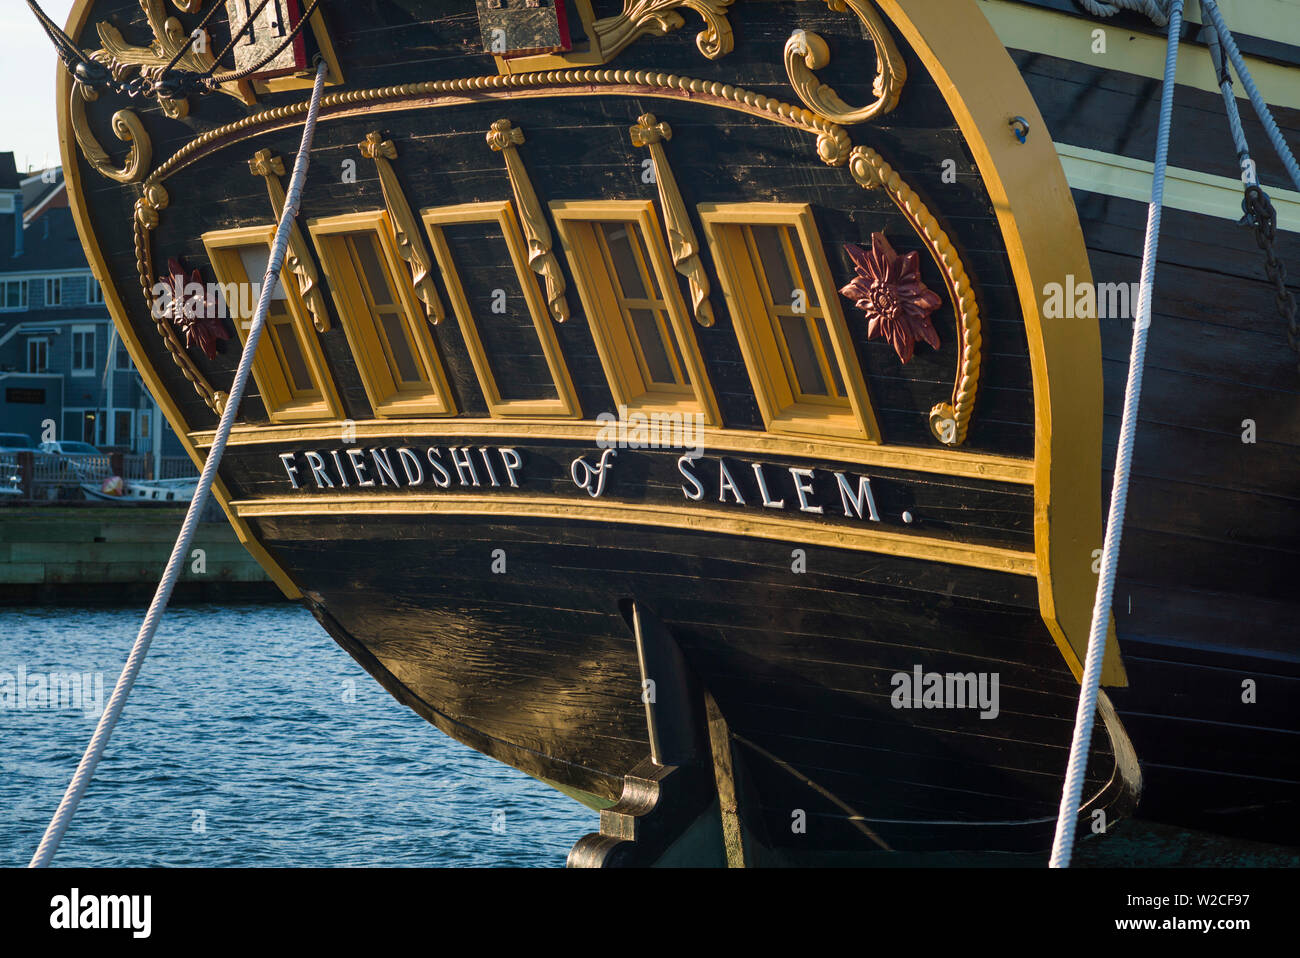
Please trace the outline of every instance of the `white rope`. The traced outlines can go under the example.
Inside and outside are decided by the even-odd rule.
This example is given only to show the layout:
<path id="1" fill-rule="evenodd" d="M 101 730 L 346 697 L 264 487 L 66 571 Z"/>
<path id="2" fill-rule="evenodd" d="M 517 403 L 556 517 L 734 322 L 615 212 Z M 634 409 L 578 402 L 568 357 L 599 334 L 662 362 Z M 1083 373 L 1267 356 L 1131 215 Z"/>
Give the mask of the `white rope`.
<path id="1" fill-rule="evenodd" d="M 1141 282 L 1109 511 L 1089 640 L 1065 783 L 1061 800 L 1050 864 L 1054 868 L 1069 867 L 1095 716 L 1125 512 L 1151 310 L 1155 266 L 1157 257 L 1184 0 L 1172 0 L 1152 191 L 1142 266 Z"/>
<path id="2" fill-rule="evenodd" d="M 1169 21 L 1169 0 L 1078 0 L 1079 4 L 1088 12 L 1099 17 L 1110 17 L 1124 10 L 1146 14 L 1156 26 L 1165 27 Z"/>
<path id="3" fill-rule="evenodd" d="M 1300 191 L 1300 166 L 1281 133 L 1265 100 L 1256 86 L 1231 32 L 1225 22 L 1215 0 L 1202 0 L 1202 8 L 1212 21 L 1219 40 L 1232 63 L 1276 151 L 1296 188 Z M 1235 103 L 1231 112 L 1235 112 Z"/>
<path id="4" fill-rule="evenodd" d="M 50 863 L 92 777 L 145 658 L 180 573 L 213 482 L 246 386 L 250 368 L 284 259 L 292 225 L 300 202 L 327 66 L 323 61 L 317 72 L 300 148 L 296 159 L 285 204 L 263 280 L 258 304 L 214 440 L 184 521 L 164 573 L 109 702 L 70 783 L 28 867 L 46 867 Z"/>

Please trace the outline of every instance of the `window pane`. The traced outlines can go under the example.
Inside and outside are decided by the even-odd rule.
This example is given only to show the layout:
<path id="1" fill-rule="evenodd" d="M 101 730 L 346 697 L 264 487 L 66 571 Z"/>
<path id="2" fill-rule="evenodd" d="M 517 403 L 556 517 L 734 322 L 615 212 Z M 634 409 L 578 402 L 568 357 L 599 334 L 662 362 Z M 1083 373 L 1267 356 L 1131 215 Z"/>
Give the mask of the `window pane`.
<path id="1" fill-rule="evenodd" d="M 816 351 L 806 321 L 801 317 L 781 316 L 780 324 L 797 380 L 799 391 L 807 395 L 827 395 L 827 391 L 817 358 Z"/>
<path id="2" fill-rule="evenodd" d="M 260 286 L 265 277 L 266 271 L 269 264 L 270 252 L 269 248 L 260 245 L 239 248 L 239 255 L 245 270 L 247 281 L 254 286 Z M 283 300 L 287 298 L 287 294 L 280 280 L 277 276 L 272 295 L 272 300 Z M 251 298 L 255 304 L 260 297 L 260 288 L 259 295 Z"/>
<path id="3" fill-rule="evenodd" d="M 607 245 L 618 281 L 623 293 L 624 298 L 648 298 L 636 254 L 631 246 L 634 241 L 640 247 L 640 240 L 634 240 L 629 234 L 636 228 L 630 223 L 598 223 L 598 227 L 602 232 Z"/>
<path id="4" fill-rule="evenodd" d="M 831 372 L 837 396 L 846 396 L 846 391 L 838 361 L 836 357 L 825 318 L 821 317 L 817 322 L 817 328 L 821 341 Z"/>
<path id="5" fill-rule="evenodd" d="M 270 324 L 270 331 L 274 338 L 279 352 L 290 375 L 290 383 L 295 395 L 311 393 L 315 392 L 314 385 L 300 344 L 290 322 L 277 322 L 273 320 Z"/>
<path id="6" fill-rule="evenodd" d="M 391 353 L 391 363 L 395 363 L 396 368 L 392 370 L 397 381 L 403 383 L 427 383 L 425 377 L 421 375 L 410 346 L 402 319 L 395 311 L 386 310 L 379 316 Z"/>
<path id="7" fill-rule="evenodd" d="M 349 234 L 349 245 L 354 249 L 373 303 L 377 306 L 391 305 L 394 301 L 387 276 L 382 264 L 382 252 L 373 233 Z"/>
<path id="8" fill-rule="evenodd" d="M 633 308 L 629 310 L 629 315 L 639 341 L 644 359 L 652 381 L 656 383 L 672 384 L 676 383 L 672 365 L 663 342 L 655 313 L 649 310 Z"/>
<path id="9" fill-rule="evenodd" d="M 788 306 L 792 304 L 797 283 L 791 273 L 781 234 L 785 232 L 784 228 L 769 226 L 752 226 L 751 230 L 767 282 L 773 304 L 780 306 Z"/>

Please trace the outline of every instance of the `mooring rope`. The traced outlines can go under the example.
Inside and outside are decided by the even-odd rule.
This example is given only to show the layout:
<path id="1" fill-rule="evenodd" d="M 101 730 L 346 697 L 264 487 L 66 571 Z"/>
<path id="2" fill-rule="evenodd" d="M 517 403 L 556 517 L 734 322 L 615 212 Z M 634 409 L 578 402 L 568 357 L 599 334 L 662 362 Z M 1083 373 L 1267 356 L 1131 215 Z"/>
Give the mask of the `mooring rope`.
<path id="1" fill-rule="evenodd" d="M 1049 867 L 1066 868 L 1070 863 L 1095 716 L 1122 535 L 1151 311 L 1155 267 L 1157 257 L 1184 0 L 1172 0 L 1169 11 L 1168 40 L 1156 149 L 1154 174 L 1143 257 L 1140 290 L 1112 489 L 1089 640 L 1067 770 Z"/>
<path id="2" fill-rule="evenodd" d="M 1090 13 L 1099 17 L 1110 17 L 1122 11 L 1131 11 L 1147 15 L 1156 26 L 1164 27 L 1169 21 L 1167 0 L 1078 0 L 1079 4 Z"/>
<path id="3" fill-rule="evenodd" d="M 275 236 L 257 306 L 221 418 L 184 521 L 164 573 L 109 702 L 70 783 L 28 867 L 45 867 L 50 863 L 92 777 L 147 654 L 184 563 L 201 514 L 207 502 L 244 390 L 272 297 L 284 261 L 292 227 L 300 203 L 327 67 L 323 59 L 318 66 L 300 147 L 294 165 L 285 205 Z"/>
<path id="4" fill-rule="evenodd" d="M 1201 7 L 1212 21 L 1215 32 L 1223 49 L 1227 54 L 1269 138 L 1296 188 L 1300 191 L 1300 167 L 1276 123 L 1269 107 L 1257 87 L 1231 32 L 1225 22 L 1215 0 L 1202 0 Z M 1236 112 L 1235 99 L 1229 111 L 1230 119 Z"/>

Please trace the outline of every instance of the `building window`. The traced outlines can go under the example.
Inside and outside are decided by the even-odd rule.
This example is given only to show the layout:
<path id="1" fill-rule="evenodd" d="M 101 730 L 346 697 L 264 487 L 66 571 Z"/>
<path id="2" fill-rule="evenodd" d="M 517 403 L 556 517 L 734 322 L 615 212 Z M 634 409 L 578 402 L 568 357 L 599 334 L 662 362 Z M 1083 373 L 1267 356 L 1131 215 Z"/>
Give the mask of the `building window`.
<path id="1" fill-rule="evenodd" d="M 65 409 L 64 413 L 65 427 L 62 438 L 78 440 L 100 447 L 107 445 L 107 428 L 108 420 L 107 411 L 100 409 Z"/>
<path id="2" fill-rule="evenodd" d="M 574 418 L 580 415 L 579 405 L 553 329 L 548 308 L 528 263 L 525 244 L 510 201 L 492 201 L 426 209 L 420 212 L 491 416 L 526 416 Z"/>
<path id="3" fill-rule="evenodd" d="M 98 280 L 92 276 L 87 278 L 87 304 L 98 305 L 104 303 L 104 296 L 102 286 Z"/>
<path id="4" fill-rule="evenodd" d="M 121 371 L 129 371 L 132 367 L 132 362 L 128 352 L 124 344 L 119 341 L 115 351 L 115 369 Z"/>
<path id="5" fill-rule="evenodd" d="M 598 202 L 555 202 L 550 205 L 615 402 L 631 409 L 703 414 L 714 425 L 720 421 L 674 270 L 651 203 L 640 201 L 602 201 Z"/>
<path id="6" fill-rule="evenodd" d="M 133 410 L 115 410 L 113 414 L 113 433 L 111 444 L 120 447 L 131 447 L 133 443 Z"/>
<path id="7" fill-rule="evenodd" d="M 26 309 L 28 305 L 28 282 L 24 280 L 12 280 L 4 282 L 0 290 L 0 308 L 11 310 Z"/>
<path id="8" fill-rule="evenodd" d="M 395 238 L 386 212 L 374 211 L 316 220 L 309 224 L 345 332 L 375 416 L 384 417 L 455 414 L 455 407 L 436 347 L 415 294 L 407 267 L 397 252 Z"/>
<path id="9" fill-rule="evenodd" d="M 48 371 L 48 362 L 49 342 L 48 338 L 28 338 L 27 345 L 27 373 L 44 373 Z"/>
<path id="10" fill-rule="evenodd" d="M 59 306 L 62 302 L 62 277 L 49 277 L 45 279 L 45 307 Z"/>
<path id="11" fill-rule="evenodd" d="M 745 204 L 701 204 L 699 210 L 753 387 L 769 432 L 852 437 L 879 443 L 880 436 L 853 343 L 848 331 L 809 205 L 749 203 Z"/>
<path id="12" fill-rule="evenodd" d="M 73 375 L 88 375 L 93 374 L 95 367 L 96 339 L 96 330 L 94 326 L 73 326 L 71 333 L 72 355 L 72 363 L 71 367 Z"/>
<path id="13" fill-rule="evenodd" d="M 276 423 L 341 418 L 341 408 L 314 328 L 308 317 L 293 275 L 285 267 L 273 291 L 265 325 L 253 363 L 253 374 L 269 418 Z M 274 226 L 265 226 L 206 233 L 202 238 L 222 291 L 227 311 L 242 344 L 245 340 L 252 322 L 269 258 Z"/>

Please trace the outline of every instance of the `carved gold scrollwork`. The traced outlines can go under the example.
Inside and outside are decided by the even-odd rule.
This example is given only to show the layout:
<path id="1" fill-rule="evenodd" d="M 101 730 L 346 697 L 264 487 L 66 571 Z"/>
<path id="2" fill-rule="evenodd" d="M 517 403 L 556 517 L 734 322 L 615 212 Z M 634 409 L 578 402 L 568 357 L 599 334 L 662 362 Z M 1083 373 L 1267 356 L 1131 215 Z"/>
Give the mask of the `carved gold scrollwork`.
<path id="1" fill-rule="evenodd" d="M 211 410 L 220 415 L 228 397 L 225 392 L 214 390 L 184 348 L 165 312 L 157 307 L 154 286 L 158 276 L 154 269 L 151 245 L 151 234 L 159 223 L 159 211 L 169 206 L 169 195 L 163 186 L 154 180 L 144 184 L 143 195 L 136 201 L 134 216 L 134 239 L 137 273 L 144 297 L 159 334 L 174 362 Z"/>
<path id="2" fill-rule="evenodd" d="M 87 162 L 100 174 L 121 183 L 141 182 L 146 176 L 152 157 L 151 142 L 138 116 L 131 110 L 119 110 L 112 117 L 112 128 L 118 139 L 131 144 L 122 167 L 117 167 L 90 130 L 85 105 L 99 97 L 97 92 L 74 81 L 70 96 L 70 120 L 76 140 Z"/>
<path id="3" fill-rule="evenodd" d="M 317 331 L 326 332 L 330 327 L 330 320 L 314 263 L 300 229 L 296 221 L 291 224 L 288 247 L 285 262 L 297 280 L 301 297 L 312 316 Z M 283 159 L 264 148 L 254 155 L 249 161 L 250 173 L 264 178 L 273 211 L 277 222 L 282 218 L 287 199 L 280 179 L 286 172 Z"/>
<path id="4" fill-rule="evenodd" d="M 378 131 L 371 131 L 358 147 L 363 156 L 374 160 L 378 170 L 383 197 L 394 231 L 398 253 L 409 266 L 416 295 L 424 305 L 427 316 L 436 326 L 445 316 L 431 273 L 432 258 L 423 240 L 419 222 L 413 213 L 391 162 L 398 156 L 394 141 L 384 140 Z"/>
<path id="5" fill-rule="evenodd" d="M 517 149 L 525 140 L 523 131 L 506 119 L 500 119 L 492 124 L 486 138 L 491 149 L 503 155 L 528 247 L 528 262 L 533 271 L 545 279 L 548 305 L 555 322 L 566 322 L 570 314 L 565 292 L 567 285 L 553 250 L 553 238 L 541 205 Z"/>
<path id="6" fill-rule="evenodd" d="M 884 22 L 867 0 L 845 0 L 837 5 L 836 0 L 827 0 L 832 8 L 843 10 L 846 2 L 858 15 L 872 39 L 877 53 L 877 70 L 873 85 L 875 101 L 858 109 L 844 102 L 831 87 L 822 83 L 813 72 L 829 64 L 830 50 L 824 39 L 812 31 L 796 30 L 786 43 L 784 51 L 785 67 L 792 86 L 803 103 L 827 119 L 843 125 L 861 123 L 890 112 L 897 104 L 906 81 L 906 65 Z"/>
<path id="7" fill-rule="evenodd" d="M 853 178 L 866 189 L 883 189 L 903 213 L 921 238 L 940 269 L 954 306 L 959 337 L 959 358 L 951 402 L 935 404 L 930 413 L 929 424 L 935 438 L 947 445 L 956 446 L 965 441 L 978 389 L 981 364 L 982 330 L 979 310 L 968 274 L 956 249 L 922 200 L 877 152 L 867 147 L 857 146 L 851 151 L 848 167 Z"/>
<path id="8" fill-rule="evenodd" d="M 662 36 L 681 28 L 685 21 L 675 9 L 684 7 L 694 10 L 701 16 L 707 28 L 696 36 L 697 46 L 707 58 L 716 59 L 733 50 L 733 34 L 725 12 L 735 0 L 625 0 L 623 12 L 617 16 L 597 20 L 594 24 L 597 45 L 606 63 L 624 48 L 643 35 Z"/>
<path id="9" fill-rule="evenodd" d="M 670 124 L 658 122 L 655 116 L 647 113 L 640 116 L 630 130 L 632 142 L 637 147 L 649 147 L 672 258 L 676 268 L 689 282 L 695 319 L 701 326 L 710 327 L 714 324 L 714 317 L 709 300 L 710 284 L 707 272 L 699 255 L 700 246 L 662 143 L 672 137 Z"/>

